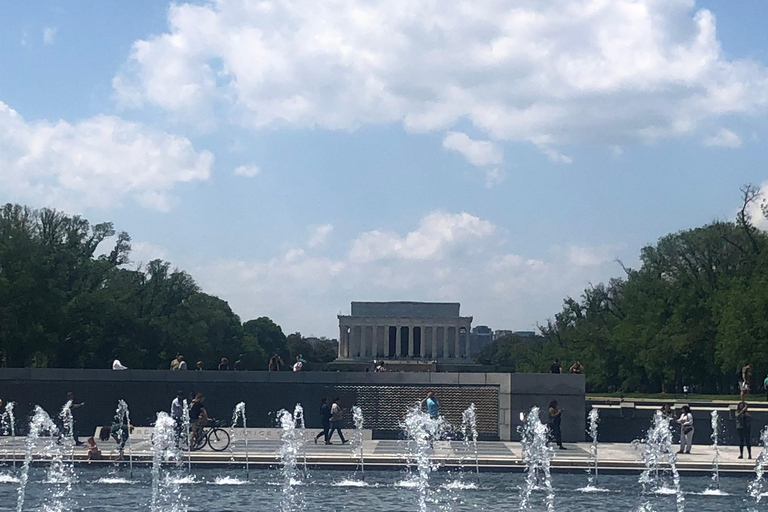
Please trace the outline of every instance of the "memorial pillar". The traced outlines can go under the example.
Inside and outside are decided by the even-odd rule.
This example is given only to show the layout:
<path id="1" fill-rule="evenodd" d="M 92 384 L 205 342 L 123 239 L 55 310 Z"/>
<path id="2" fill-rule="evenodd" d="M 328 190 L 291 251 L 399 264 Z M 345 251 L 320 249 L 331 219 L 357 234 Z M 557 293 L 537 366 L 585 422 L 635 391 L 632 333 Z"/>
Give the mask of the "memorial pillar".
<path id="1" fill-rule="evenodd" d="M 457 323 L 457 325 L 455 328 L 454 349 L 454 357 L 459 359 L 460 355 L 460 327 Z"/>
<path id="2" fill-rule="evenodd" d="M 415 339 L 414 334 L 414 329 L 413 325 L 409 325 L 408 328 L 408 356 L 409 358 L 413 358 L 414 354 L 414 343 Z"/>
<path id="3" fill-rule="evenodd" d="M 422 358 L 426 358 L 426 352 L 427 354 L 426 345 L 426 327 L 422 325 L 420 328 L 420 352 L 419 357 Z"/>
<path id="4" fill-rule="evenodd" d="M 395 357 L 397 358 L 401 357 L 401 327 L 400 325 L 396 325 L 396 352 Z"/>
<path id="5" fill-rule="evenodd" d="M 448 331 L 449 329 L 447 325 L 443 325 L 443 359 L 447 359 L 449 356 Z"/>

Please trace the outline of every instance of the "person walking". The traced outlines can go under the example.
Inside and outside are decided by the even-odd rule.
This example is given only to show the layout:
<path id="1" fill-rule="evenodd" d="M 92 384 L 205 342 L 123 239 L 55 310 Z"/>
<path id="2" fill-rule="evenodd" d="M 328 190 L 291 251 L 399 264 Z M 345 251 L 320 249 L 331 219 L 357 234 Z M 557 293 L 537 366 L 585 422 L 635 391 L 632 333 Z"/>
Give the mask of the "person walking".
<path id="1" fill-rule="evenodd" d="M 739 441 L 739 448 L 740 452 L 739 459 L 743 459 L 743 450 L 746 445 L 749 460 L 751 457 L 751 416 L 748 409 L 748 405 L 745 401 L 741 401 L 738 405 L 735 413 L 736 425 Z"/>
<path id="2" fill-rule="evenodd" d="M 421 405 L 426 408 L 427 413 L 431 419 L 438 419 L 439 415 L 439 403 L 437 399 L 434 391 L 430 391 L 427 396 L 422 402 Z"/>
<path id="3" fill-rule="evenodd" d="M 681 425 L 680 448 L 679 453 L 691 454 L 692 442 L 694 431 L 694 419 L 689 406 L 686 405 L 682 407 L 682 412 L 680 418 L 676 421 Z"/>
<path id="4" fill-rule="evenodd" d="M 331 408 L 327 402 L 327 398 L 323 397 L 321 400 L 320 413 L 321 423 L 323 430 L 315 436 L 314 441 L 316 445 L 320 436 L 324 437 L 325 445 L 331 444 L 329 439 L 330 429 Z"/>
<path id="5" fill-rule="evenodd" d="M 75 398 L 73 392 L 68 392 L 66 396 L 67 402 L 71 402 L 70 408 L 70 412 L 72 416 L 72 430 L 71 434 L 76 446 L 81 446 L 86 444 L 79 440 L 77 424 L 77 420 L 76 416 L 75 411 L 83 407 L 86 404 L 83 402 L 75 403 Z"/>
<path id="6" fill-rule="evenodd" d="M 563 410 L 558 408 L 558 403 L 556 400 L 552 400 L 549 405 L 549 420 L 548 424 L 551 435 L 560 450 L 566 450 L 562 443 L 561 423 Z"/>
<path id="7" fill-rule="evenodd" d="M 331 439 L 334 431 L 337 431 L 343 445 L 349 441 L 345 439 L 341 430 L 341 426 L 343 419 L 343 411 L 340 406 L 338 396 L 333 401 L 330 411 L 331 414 L 330 419 L 330 431 L 327 444 L 332 444 Z"/>
<path id="8" fill-rule="evenodd" d="M 750 384 L 753 365 L 750 363 L 742 368 L 742 380 L 739 385 L 740 389 L 740 397 L 741 401 L 744 401 L 750 390 Z"/>

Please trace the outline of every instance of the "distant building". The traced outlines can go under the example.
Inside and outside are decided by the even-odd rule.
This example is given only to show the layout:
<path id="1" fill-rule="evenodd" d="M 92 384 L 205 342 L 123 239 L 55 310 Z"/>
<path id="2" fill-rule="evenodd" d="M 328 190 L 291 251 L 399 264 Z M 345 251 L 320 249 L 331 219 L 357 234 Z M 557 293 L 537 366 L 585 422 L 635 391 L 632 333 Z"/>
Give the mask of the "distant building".
<path id="1" fill-rule="evenodd" d="M 469 360 L 471 344 L 470 339 L 472 317 L 461 317 L 460 303 L 407 302 L 351 302 L 351 315 L 338 315 L 339 325 L 339 359 L 354 360 L 367 360 L 382 358 L 443 361 L 450 360 Z"/>
<path id="2" fill-rule="evenodd" d="M 323 337 L 317 337 L 311 336 L 305 338 L 307 342 L 308 342 L 313 346 L 317 344 L 318 342 L 322 341 L 330 343 L 333 347 L 338 347 L 338 340 L 334 339 L 330 339 Z"/>
<path id="3" fill-rule="evenodd" d="M 472 329 L 470 337 L 470 356 L 476 354 L 493 341 L 493 332 L 490 327 L 483 325 L 479 325 Z"/>
<path id="4" fill-rule="evenodd" d="M 507 337 L 516 336 L 522 338 L 532 338 L 536 337 L 536 331 L 523 331 L 501 330 L 497 330 L 493 332 L 492 340 L 494 341 L 498 339 L 503 337 Z"/>

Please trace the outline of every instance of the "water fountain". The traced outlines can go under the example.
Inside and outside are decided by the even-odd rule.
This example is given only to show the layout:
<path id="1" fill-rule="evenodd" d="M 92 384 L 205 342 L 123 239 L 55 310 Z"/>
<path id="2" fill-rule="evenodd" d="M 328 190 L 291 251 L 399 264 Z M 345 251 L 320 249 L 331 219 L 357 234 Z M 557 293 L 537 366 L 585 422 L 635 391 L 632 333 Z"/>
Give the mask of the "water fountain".
<path id="1" fill-rule="evenodd" d="M 361 474 L 363 479 L 365 470 L 364 459 L 363 427 L 364 420 L 362 410 L 359 406 L 352 406 L 353 420 L 355 426 L 355 430 L 352 437 L 352 445 L 353 455 L 359 451 L 359 462 Z"/>
<path id="2" fill-rule="evenodd" d="M 438 436 L 442 422 L 438 419 L 433 419 L 427 414 L 423 412 L 418 405 L 409 409 L 403 424 L 406 436 L 409 441 L 410 457 L 416 463 L 417 473 L 415 477 L 415 486 L 418 492 L 418 506 L 420 512 L 428 511 L 429 487 L 429 478 L 433 468 L 429 455 L 434 441 Z"/>
<path id="3" fill-rule="evenodd" d="M 714 486 L 707 490 L 720 492 L 720 477 L 719 472 L 720 452 L 718 439 L 720 428 L 720 418 L 718 412 L 715 410 L 711 410 L 711 424 L 712 432 L 711 437 L 712 443 L 712 447 L 714 451 L 714 455 L 712 463 L 712 475 L 711 479 Z"/>
<path id="4" fill-rule="evenodd" d="M 531 510 L 531 495 L 538 485 L 542 485 L 546 493 L 545 504 L 547 512 L 554 512 L 554 492 L 551 481 L 550 464 L 555 452 L 548 444 L 548 427 L 541 422 L 539 417 L 540 411 L 535 405 L 524 418 L 523 425 L 517 428 L 521 436 L 522 457 L 526 467 L 526 473 L 525 484 L 521 487 L 519 510 L 524 511 Z"/>
<path id="5" fill-rule="evenodd" d="M 306 441 L 306 427 L 303 408 L 300 403 L 297 403 L 294 409 L 294 420 L 297 426 L 300 430 L 299 434 L 302 440 Z M 302 449 L 303 469 L 305 477 L 309 476 L 307 465 L 306 442 L 303 442 L 302 445 Z"/>
<path id="6" fill-rule="evenodd" d="M 587 492 L 598 490 L 597 486 L 598 482 L 598 436 L 599 412 L 596 408 L 592 408 L 588 414 L 589 426 L 587 432 L 590 436 L 591 442 L 589 450 L 589 457 L 587 473 L 588 475 L 588 481 L 587 486 L 581 490 Z"/>
<path id="7" fill-rule="evenodd" d="M 116 410 L 116 419 L 120 427 L 118 431 L 118 442 L 120 459 L 124 459 L 124 449 L 127 443 L 129 458 L 129 468 L 130 478 L 133 478 L 133 468 L 132 445 L 130 438 L 130 432 L 131 426 L 130 419 L 130 415 L 127 403 L 124 400 L 120 399 Z"/>
<path id="8" fill-rule="evenodd" d="M 284 409 L 279 411 L 277 421 L 281 429 L 281 446 L 277 456 L 281 463 L 282 481 L 281 512 L 298 512 L 304 510 L 303 494 L 296 487 L 301 484 L 301 475 L 297 466 L 299 455 L 304 449 L 305 438 L 297 432 L 295 415 Z"/>
<path id="9" fill-rule="evenodd" d="M 2 416 L 2 427 L 3 435 L 11 437 L 11 447 L 12 467 L 16 469 L 16 459 L 15 438 L 16 434 L 15 425 L 15 416 L 14 414 L 15 402 L 11 401 L 6 404 L 4 412 Z"/>
<path id="10" fill-rule="evenodd" d="M 245 459 L 246 479 L 249 479 L 249 461 L 248 436 L 246 414 L 246 407 L 244 402 L 239 402 L 235 407 L 233 411 L 231 432 L 230 436 L 232 441 L 230 446 L 232 451 L 232 458 L 234 461 L 235 430 L 239 423 L 242 422 L 245 454 Z"/>
<path id="11" fill-rule="evenodd" d="M 191 475 L 191 453 L 192 449 L 191 434 L 190 416 L 189 405 L 187 399 L 183 399 L 182 424 L 182 429 L 181 433 L 184 437 L 182 445 L 180 438 L 180 445 L 186 447 L 187 453 L 187 459 L 188 471 Z"/>
<path id="12" fill-rule="evenodd" d="M 184 512 L 188 509 L 186 503 L 180 492 L 178 481 L 170 476 L 170 472 L 163 469 L 163 463 L 169 463 L 177 467 L 182 463 L 182 455 L 176 441 L 176 421 L 164 412 L 158 412 L 152 435 L 153 450 L 152 469 L 152 494 L 150 510 L 154 512 Z"/>
<path id="13" fill-rule="evenodd" d="M 760 435 L 760 441 L 763 447 L 759 456 L 757 457 L 755 465 L 755 480 L 749 484 L 748 491 L 749 495 L 754 499 L 756 503 L 760 503 L 765 489 L 765 482 L 764 475 L 766 466 L 768 466 L 768 425 L 762 431 Z"/>
<path id="14" fill-rule="evenodd" d="M 685 505 L 685 499 L 680 484 L 680 478 L 677 468 L 677 458 L 672 441 L 672 432 L 670 422 L 660 411 L 656 411 L 651 428 L 648 432 L 646 437 L 641 443 L 643 447 L 642 457 L 645 467 L 639 479 L 643 489 L 643 494 L 654 493 L 664 493 L 663 470 L 665 458 L 672 475 L 673 486 L 678 512 L 683 512 Z M 650 506 L 646 499 L 645 505 Z"/>
<path id="15" fill-rule="evenodd" d="M 59 434 L 58 429 L 47 413 L 40 406 L 35 406 L 34 413 L 30 421 L 28 429 L 28 433 L 25 439 L 25 454 L 19 479 L 19 484 L 17 494 L 17 512 L 22 512 L 25 500 L 26 487 L 29 479 L 29 470 L 32 462 L 39 438 L 42 436 L 51 436 L 54 438 Z"/>
<path id="16" fill-rule="evenodd" d="M 466 448 L 472 448 L 474 454 L 475 470 L 479 475 L 479 466 L 477 441 L 478 435 L 476 421 L 476 408 L 473 402 L 462 414 L 462 423 L 461 430 L 464 444 Z"/>

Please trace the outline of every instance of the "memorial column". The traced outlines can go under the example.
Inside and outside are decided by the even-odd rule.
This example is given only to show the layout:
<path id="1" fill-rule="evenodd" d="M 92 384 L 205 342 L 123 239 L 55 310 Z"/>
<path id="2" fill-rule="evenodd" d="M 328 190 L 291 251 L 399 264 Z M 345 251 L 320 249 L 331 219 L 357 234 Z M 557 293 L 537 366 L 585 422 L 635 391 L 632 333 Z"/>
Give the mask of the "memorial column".
<path id="1" fill-rule="evenodd" d="M 449 329 L 447 325 L 443 325 L 443 357 L 444 359 L 448 359 L 449 355 L 448 332 Z"/>
<path id="2" fill-rule="evenodd" d="M 414 354 L 414 330 L 413 325 L 409 325 L 408 328 L 408 356 L 409 358 L 413 358 Z"/>
<path id="3" fill-rule="evenodd" d="M 401 327 L 398 323 L 398 325 L 396 325 L 396 352 L 395 357 L 397 358 L 401 357 Z"/>
<path id="4" fill-rule="evenodd" d="M 454 357 L 456 358 L 460 358 L 460 326 L 457 324 L 455 328 L 454 347 Z"/>

